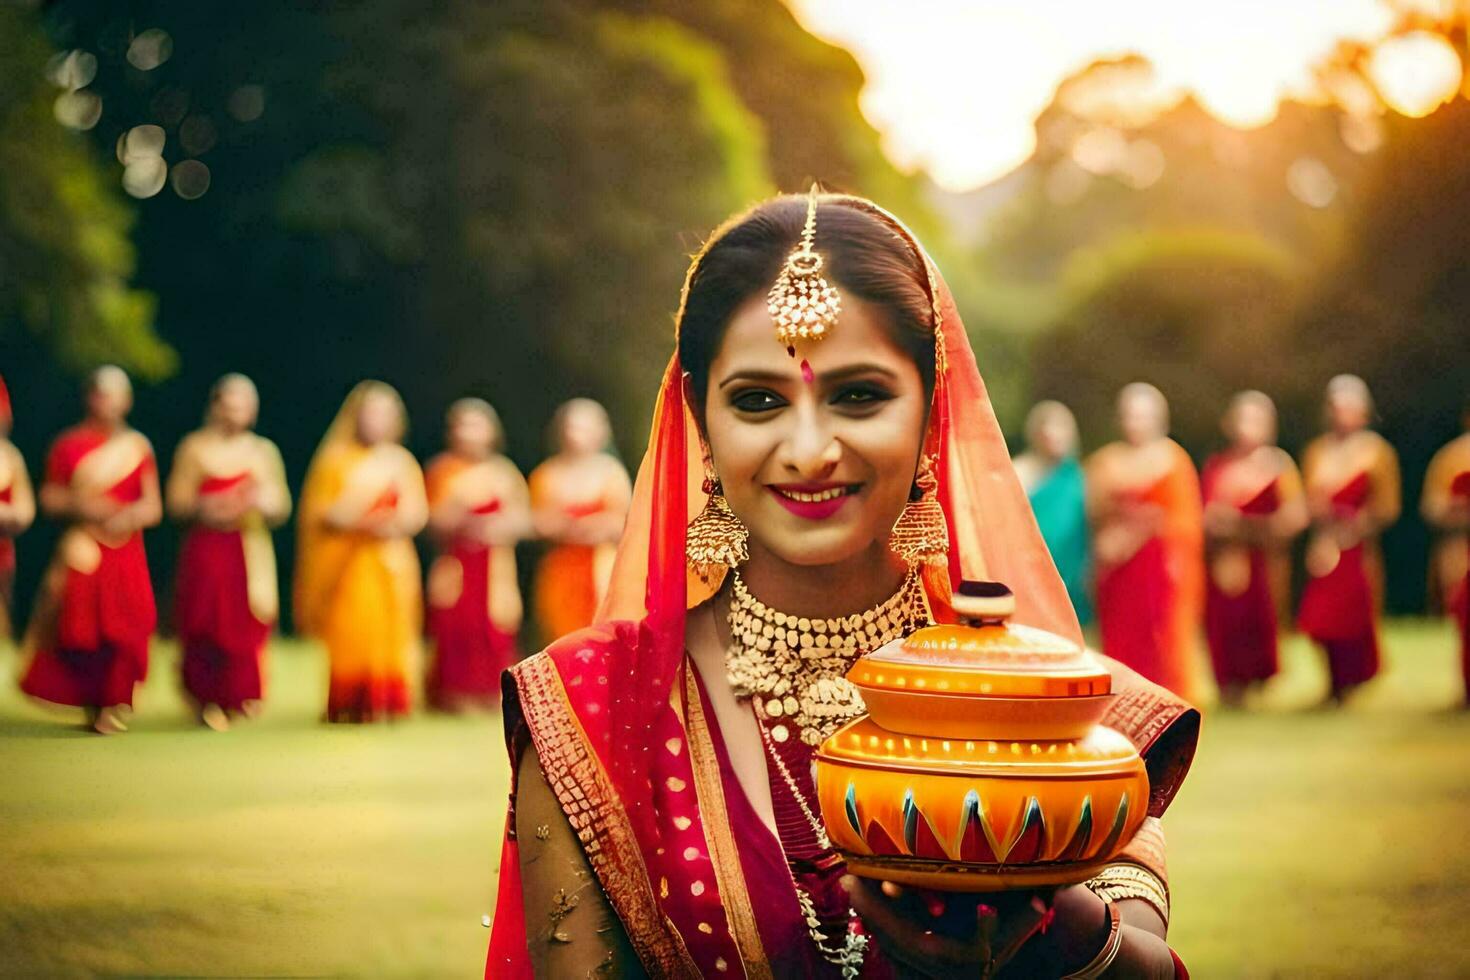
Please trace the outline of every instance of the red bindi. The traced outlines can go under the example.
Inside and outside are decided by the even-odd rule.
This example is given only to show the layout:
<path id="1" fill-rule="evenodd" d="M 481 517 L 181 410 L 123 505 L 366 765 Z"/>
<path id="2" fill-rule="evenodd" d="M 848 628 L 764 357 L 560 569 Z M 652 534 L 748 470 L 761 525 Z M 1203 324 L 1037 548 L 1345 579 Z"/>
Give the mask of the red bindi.
<path id="1" fill-rule="evenodd" d="M 804 382 L 809 385 L 814 382 L 814 373 L 808 361 L 803 359 L 800 365 L 801 375 Z"/>

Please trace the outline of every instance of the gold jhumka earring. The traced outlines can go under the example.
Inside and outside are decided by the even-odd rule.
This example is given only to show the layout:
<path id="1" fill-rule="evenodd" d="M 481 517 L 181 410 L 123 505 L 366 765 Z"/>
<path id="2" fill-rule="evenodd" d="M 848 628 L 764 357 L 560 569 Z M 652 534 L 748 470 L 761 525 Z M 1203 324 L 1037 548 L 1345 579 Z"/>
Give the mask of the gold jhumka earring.
<path id="1" fill-rule="evenodd" d="M 768 294 L 768 311 L 775 322 L 777 338 L 794 357 L 796 341 L 805 339 L 821 340 L 834 327 L 840 312 L 840 297 L 836 288 L 821 275 L 825 260 L 814 250 L 818 188 L 814 183 L 809 194 L 806 221 L 800 241 L 787 258 L 781 272 Z"/>
<path id="2" fill-rule="evenodd" d="M 911 567 L 926 564 L 942 565 L 946 562 L 949 543 L 945 515 L 937 497 L 938 482 L 933 457 L 925 455 L 920 460 L 913 489 L 892 529 L 889 544 L 890 549 Z"/>
<path id="3" fill-rule="evenodd" d="M 706 474 L 702 487 L 707 496 L 706 507 L 688 524 L 686 538 L 686 555 L 689 563 L 702 580 L 712 585 L 722 568 L 733 568 L 749 559 L 748 541 L 749 533 L 730 508 L 724 496 L 718 479 L 706 463 Z"/>

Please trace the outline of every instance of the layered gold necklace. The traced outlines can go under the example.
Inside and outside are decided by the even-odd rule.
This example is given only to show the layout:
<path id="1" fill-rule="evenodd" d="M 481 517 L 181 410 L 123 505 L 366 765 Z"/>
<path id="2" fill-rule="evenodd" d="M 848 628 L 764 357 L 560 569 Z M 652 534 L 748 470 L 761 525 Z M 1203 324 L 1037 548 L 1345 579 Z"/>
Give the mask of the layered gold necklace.
<path id="1" fill-rule="evenodd" d="M 832 619 L 800 617 L 773 610 L 751 595 L 737 569 L 733 573 L 732 599 L 727 619 L 732 640 L 726 652 L 727 677 L 737 698 L 757 698 L 762 714 L 772 722 L 771 737 L 782 743 L 791 736 L 790 724 L 805 744 L 815 746 L 847 722 L 866 711 L 860 693 L 844 676 L 857 658 L 932 622 L 919 573 L 912 568 L 897 592 L 882 604 L 860 613 Z"/>

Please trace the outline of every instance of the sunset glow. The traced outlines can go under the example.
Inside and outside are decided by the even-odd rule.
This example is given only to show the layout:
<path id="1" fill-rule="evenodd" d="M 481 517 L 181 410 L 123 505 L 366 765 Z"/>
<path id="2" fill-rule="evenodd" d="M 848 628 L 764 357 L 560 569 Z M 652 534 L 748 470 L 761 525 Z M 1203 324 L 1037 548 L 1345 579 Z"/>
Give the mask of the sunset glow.
<path id="1" fill-rule="evenodd" d="M 802 23 L 815 34 L 851 50 L 868 77 L 861 108 L 883 135 L 887 152 L 902 168 L 926 168 L 940 185 L 957 190 L 978 186 L 1002 175 L 1027 158 L 1034 146 L 1033 120 L 1065 77 L 1098 59 L 1138 52 L 1154 64 L 1160 85 L 1175 97 L 1191 93 L 1220 120 L 1245 129 L 1270 122 L 1282 98 L 1311 92 L 1311 69 L 1341 38 L 1375 41 L 1389 28 L 1393 13 L 1378 0 L 1235 0 L 1115 0 L 1106 4 L 1088 0 L 907 0 L 787 0 Z M 1433 38 L 1392 61 L 1394 108 L 1423 114 L 1439 104 L 1445 52 L 1459 61 L 1442 41 L 1427 68 L 1420 57 Z"/>

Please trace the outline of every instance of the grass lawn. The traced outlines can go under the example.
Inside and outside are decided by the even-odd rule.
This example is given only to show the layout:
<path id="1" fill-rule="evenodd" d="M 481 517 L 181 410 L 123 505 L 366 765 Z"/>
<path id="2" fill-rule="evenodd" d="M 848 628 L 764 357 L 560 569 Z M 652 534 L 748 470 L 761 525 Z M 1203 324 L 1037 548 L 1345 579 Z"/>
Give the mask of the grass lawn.
<path id="1" fill-rule="evenodd" d="M 327 727 L 316 721 L 324 700 L 324 668 L 316 648 L 283 641 L 273 650 L 270 702 L 265 718 L 222 735 L 195 728 L 175 690 L 173 649 L 160 644 L 129 735 L 108 739 L 83 734 L 70 716 L 30 705 L 7 683 L 0 692 L 0 974 L 10 976 L 126 975 L 221 976 L 475 976 L 483 963 L 504 799 L 505 772 L 497 719 L 422 717 L 386 728 Z M 1306 710 L 1326 688 L 1322 669 L 1304 642 L 1288 641 L 1285 670 L 1250 713 L 1211 713 L 1194 771 L 1165 823 L 1170 835 L 1175 912 L 1171 940 L 1197 976 L 1470 975 L 1470 713 L 1451 711 L 1459 683 L 1449 626 L 1405 620 L 1388 631 L 1389 671 L 1344 712 Z"/>

